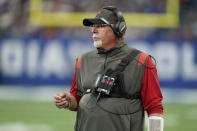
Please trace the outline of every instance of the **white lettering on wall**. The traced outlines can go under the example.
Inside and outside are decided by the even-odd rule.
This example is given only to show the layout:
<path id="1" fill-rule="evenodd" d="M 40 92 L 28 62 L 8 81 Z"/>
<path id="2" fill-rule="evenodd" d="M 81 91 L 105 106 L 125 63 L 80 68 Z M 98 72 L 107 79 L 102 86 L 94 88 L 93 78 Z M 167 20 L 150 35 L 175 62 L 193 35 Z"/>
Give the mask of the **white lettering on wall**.
<path id="1" fill-rule="evenodd" d="M 38 66 L 40 51 L 40 44 L 37 42 L 39 41 L 33 40 L 31 41 L 30 42 L 28 46 L 27 45 L 26 54 L 27 54 L 26 57 L 27 60 L 25 61 L 27 61 L 26 66 L 27 75 L 30 77 L 36 77 L 36 76 L 38 72 Z"/>
<path id="2" fill-rule="evenodd" d="M 182 60 L 183 69 L 183 79 L 186 80 L 197 80 L 197 64 L 195 64 L 195 59 L 194 61 L 195 55 L 195 51 L 190 44 L 191 43 L 187 43 L 183 44 L 183 54 L 182 52 L 183 56 L 182 55 L 183 61 Z"/>
<path id="3" fill-rule="evenodd" d="M 1 49 L 1 53 L 0 56 L 1 58 L 2 72 L 5 76 L 9 76 L 16 77 L 21 75 L 23 70 L 23 58 L 24 54 L 23 46 L 23 42 L 21 40 L 17 40 L 13 39 L 11 40 L 7 40 L 3 41 Z"/>
<path id="4" fill-rule="evenodd" d="M 69 45 L 66 45 L 66 48 L 64 48 L 64 44 L 57 40 L 56 41 L 42 42 L 41 44 L 39 40 L 31 40 L 27 44 L 25 40 L 15 39 L 8 39 L 6 40 L 1 40 L 0 47 L 0 65 L 1 75 L 9 78 L 13 77 L 17 80 L 21 77 L 27 77 L 27 79 L 46 79 L 52 76 L 57 79 L 63 79 L 72 78 L 71 74 L 74 72 L 74 64 L 77 57 L 86 52 L 94 49 L 92 42 L 86 43 L 88 41 L 77 40 L 69 41 Z M 197 62 L 195 61 L 196 49 L 192 44 L 188 43 L 179 43 L 181 44 L 171 42 L 163 41 L 151 44 L 146 41 L 136 41 L 129 44 L 130 46 L 138 49 L 148 53 L 155 57 L 157 62 L 157 68 L 159 79 L 167 83 L 170 82 L 177 82 L 179 79 L 182 82 L 193 82 L 197 81 Z M 42 44 L 46 44 L 43 47 Z"/>
<path id="5" fill-rule="evenodd" d="M 165 80 L 171 80 L 169 81 L 176 79 L 178 71 L 178 59 L 179 61 L 178 54 L 178 50 L 175 43 L 171 42 L 157 42 L 155 45 L 154 49 L 153 47 L 154 56 L 156 57 L 157 63 L 158 75 L 160 79 Z"/>
<path id="6" fill-rule="evenodd" d="M 64 56 L 64 49 L 60 42 L 58 41 L 52 41 L 48 43 L 47 44 L 43 53 L 42 60 L 41 58 L 40 65 L 40 71 L 42 76 L 45 77 L 45 78 L 51 76 L 49 75 L 54 75 L 60 78 L 62 78 L 66 76 L 66 75 L 69 71 L 69 66 L 68 68 L 69 61 L 66 61 L 65 57 Z"/>

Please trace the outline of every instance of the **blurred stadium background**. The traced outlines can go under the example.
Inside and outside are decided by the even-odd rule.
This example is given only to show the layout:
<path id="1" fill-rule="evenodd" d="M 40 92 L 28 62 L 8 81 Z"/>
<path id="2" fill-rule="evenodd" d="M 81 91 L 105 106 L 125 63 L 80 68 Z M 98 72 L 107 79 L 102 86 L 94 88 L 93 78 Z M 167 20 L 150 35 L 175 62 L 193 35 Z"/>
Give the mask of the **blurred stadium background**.
<path id="1" fill-rule="evenodd" d="M 122 1 L 116 0 L 24 0 L 1 0 L 0 3 L 0 131 L 73 131 L 76 112 L 70 112 L 63 110 L 58 110 L 53 103 L 53 94 L 64 91 L 68 91 L 72 82 L 75 60 L 80 54 L 93 49 L 91 33 L 88 28 L 82 27 L 82 19 L 85 17 L 93 17 L 100 8 L 106 5 L 115 5 L 123 12 L 127 22 L 128 28 L 126 35 L 126 42 L 131 46 L 135 47 L 153 55 L 156 59 L 159 78 L 164 98 L 165 127 L 165 131 L 197 131 L 197 33 L 197 0 L 126 0 Z"/>

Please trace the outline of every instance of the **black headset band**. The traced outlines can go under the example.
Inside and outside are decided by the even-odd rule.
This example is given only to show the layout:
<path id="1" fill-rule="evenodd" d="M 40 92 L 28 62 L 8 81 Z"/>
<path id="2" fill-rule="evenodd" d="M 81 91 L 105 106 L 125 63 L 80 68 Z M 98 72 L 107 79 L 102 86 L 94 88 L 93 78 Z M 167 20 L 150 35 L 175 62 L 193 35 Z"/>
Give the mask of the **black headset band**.
<path id="1" fill-rule="evenodd" d="M 120 38 L 124 34 L 126 30 L 126 26 L 124 18 L 122 15 L 122 13 L 115 7 L 111 6 L 107 6 L 102 8 L 110 11 L 116 16 L 117 20 L 113 27 L 110 25 L 112 29 L 116 35 L 116 36 Z"/>
<path id="2" fill-rule="evenodd" d="M 123 17 L 120 12 L 116 7 L 108 6 L 107 7 L 103 7 L 103 9 L 105 9 L 109 10 L 113 12 L 117 18 L 118 22 L 121 22 L 122 21 L 122 17 Z"/>

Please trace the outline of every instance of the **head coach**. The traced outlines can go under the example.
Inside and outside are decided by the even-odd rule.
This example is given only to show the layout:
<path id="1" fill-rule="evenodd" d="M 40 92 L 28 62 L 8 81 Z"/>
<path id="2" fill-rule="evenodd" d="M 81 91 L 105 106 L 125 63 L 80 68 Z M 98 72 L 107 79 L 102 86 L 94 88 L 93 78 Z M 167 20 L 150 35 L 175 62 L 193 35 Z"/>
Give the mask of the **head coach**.
<path id="1" fill-rule="evenodd" d="M 55 94 L 54 101 L 58 108 L 65 108 L 73 111 L 77 111 L 76 123 L 75 124 L 75 131 L 144 131 L 144 112 L 146 111 L 148 115 L 148 131 L 163 131 L 163 106 L 162 101 L 163 97 L 161 92 L 155 65 L 152 60 L 150 55 L 129 46 L 124 42 L 124 38 L 127 28 L 125 20 L 121 12 L 116 7 L 110 6 L 105 6 L 97 14 L 95 18 L 85 18 L 83 21 L 83 25 L 91 28 L 94 45 L 96 49 L 86 53 L 78 57 L 75 66 L 75 73 L 71 89 L 70 90 L 70 94 L 64 93 Z"/>

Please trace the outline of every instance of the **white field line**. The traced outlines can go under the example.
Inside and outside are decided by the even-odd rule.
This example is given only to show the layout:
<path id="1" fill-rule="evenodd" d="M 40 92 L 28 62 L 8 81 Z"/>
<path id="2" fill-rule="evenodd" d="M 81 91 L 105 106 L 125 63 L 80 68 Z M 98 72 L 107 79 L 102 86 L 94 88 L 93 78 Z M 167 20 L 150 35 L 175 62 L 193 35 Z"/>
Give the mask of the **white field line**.
<path id="1" fill-rule="evenodd" d="M 70 86 L 38 86 L 34 87 L 16 86 L 0 86 L 0 100 L 23 100 L 42 101 L 53 101 L 53 96 L 57 93 L 65 92 L 69 93 L 69 90 Z M 161 88 L 163 96 L 163 102 L 166 103 L 171 103 L 190 104 L 197 104 L 197 88 L 195 89 L 191 89 L 183 88 L 185 89 L 179 88 L 174 89 L 172 88 Z"/>
<path id="2" fill-rule="evenodd" d="M 0 124 L 0 131 L 52 131 L 52 128 L 48 125 L 44 125 L 40 124 L 36 125 L 28 125 L 18 122 L 14 123 L 8 123 Z"/>
<path id="3" fill-rule="evenodd" d="M 31 87 L 13 86 L 0 86 L 0 100 L 24 100 L 41 101 L 53 101 L 53 97 L 56 93 L 67 92 L 68 94 L 69 88 L 65 86 L 53 86 Z"/>

